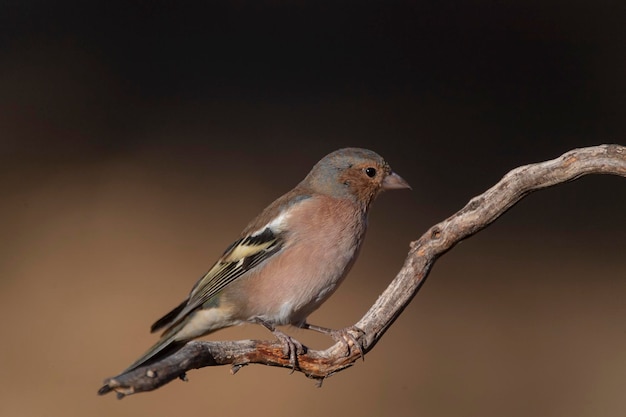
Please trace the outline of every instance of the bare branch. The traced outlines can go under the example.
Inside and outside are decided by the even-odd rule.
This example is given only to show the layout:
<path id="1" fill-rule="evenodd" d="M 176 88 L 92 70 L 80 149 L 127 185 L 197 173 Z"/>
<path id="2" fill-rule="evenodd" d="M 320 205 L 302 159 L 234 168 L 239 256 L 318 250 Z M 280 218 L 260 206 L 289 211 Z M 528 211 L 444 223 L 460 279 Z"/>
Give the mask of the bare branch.
<path id="1" fill-rule="evenodd" d="M 395 278 L 370 309 L 355 326 L 364 332 L 350 331 L 365 353 L 370 351 L 419 290 L 436 260 L 458 243 L 489 225 L 520 200 L 531 192 L 576 179 L 587 174 L 610 174 L 626 177 L 626 147 L 618 145 L 602 145 L 572 150 L 553 160 L 519 167 L 509 172 L 494 186 L 479 196 L 472 198 L 466 206 L 449 218 L 432 227 L 416 241 L 411 243 L 410 250 L 403 266 Z M 101 395 L 115 390 L 119 398 L 135 393 L 153 390 L 177 378 L 184 379 L 187 371 L 208 366 L 231 365 L 233 374 L 242 367 L 252 363 L 283 367 L 290 367 L 289 358 L 284 357 L 282 344 L 278 342 L 245 340 L 241 341 L 197 341 L 191 342 L 174 354 L 157 362 L 107 380 L 99 391 Z M 298 357 L 298 371 L 321 382 L 325 378 L 354 364 L 360 358 L 359 349 L 352 348 L 347 353 L 344 344 L 338 343 L 323 351 L 309 350 Z"/>

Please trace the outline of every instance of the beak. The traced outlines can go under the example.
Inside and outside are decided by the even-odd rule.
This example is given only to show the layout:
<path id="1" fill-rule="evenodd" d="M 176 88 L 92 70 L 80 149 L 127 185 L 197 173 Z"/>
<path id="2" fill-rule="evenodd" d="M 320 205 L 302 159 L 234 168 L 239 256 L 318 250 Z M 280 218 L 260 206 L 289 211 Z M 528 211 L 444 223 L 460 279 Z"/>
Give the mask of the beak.
<path id="1" fill-rule="evenodd" d="M 382 190 L 401 189 L 412 189 L 410 185 L 401 177 L 392 171 L 382 182 Z"/>

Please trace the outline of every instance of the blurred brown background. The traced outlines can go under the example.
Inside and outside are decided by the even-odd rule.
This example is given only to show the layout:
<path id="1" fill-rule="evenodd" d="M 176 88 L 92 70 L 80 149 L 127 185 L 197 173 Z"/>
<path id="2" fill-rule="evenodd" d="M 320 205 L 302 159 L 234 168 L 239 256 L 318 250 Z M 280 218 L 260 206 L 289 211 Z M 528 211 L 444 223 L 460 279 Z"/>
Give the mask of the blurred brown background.
<path id="1" fill-rule="evenodd" d="M 190 372 L 190 383 L 174 382 L 158 390 L 119 401 L 95 395 L 103 379 L 120 371 L 156 340 L 148 326 L 184 298 L 192 285 L 256 213 L 299 181 L 324 154 L 344 146 L 368 147 L 380 153 L 413 185 L 413 192 L 389 192 L 374 205 L 366 247 L 343 287 L 310 321 L 335 328 L 356 322 L 398 271 L 411 241 L 518 165 L 554 158 L 570 148 L 624 140 L 625 63 L 622 2 L 522 1 L 497 2 L 475 0 L 450 2 L 232 2 L 201 6 L 192 2 L 4 2 L 0 14 L 0 179 L 1 192 L 0 293 L 3 339 L 0 349 L 0 416 L 169 416 L 173 415 L 260 416 L 626 416 L 626 181 L 619 177 L 589 177 L 529 196 L 494 225 L 455 248 L 438 262 L 426 285 L 364 362 L 329 379 L 320 390 L 300 374 L 253 365 L 232 377 L 225 366 Z M 216 333 L 213 338 L 267 338 L 267 332 L 251 325 Z M 291 333 L 312 347 L 325 348 L 332 341 L 297 329 Z"/>

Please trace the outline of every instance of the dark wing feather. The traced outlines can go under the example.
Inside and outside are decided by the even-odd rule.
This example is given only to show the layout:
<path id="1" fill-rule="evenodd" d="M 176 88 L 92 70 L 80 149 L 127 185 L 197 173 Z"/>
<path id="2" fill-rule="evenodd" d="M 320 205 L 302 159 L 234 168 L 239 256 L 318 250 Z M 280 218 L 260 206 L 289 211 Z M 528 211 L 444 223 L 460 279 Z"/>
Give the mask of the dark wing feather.
<path id="1" fill-rule="evenodd" d="M 200 307 L 214 297 L 229 284 L 281 250 L 284 244 L 283 239 L 269 228 L 265 228 L 262 232 L 242 238 L 232 244 L 220 259 L 194 286 L 188 299 L 155 323 L 152 327 L 152 332 L 167 326 L 173 326 L 191 312 Z"/>
<path id="2" fill-rule="evenodd" d="M 166 326 L 176 318 L 185 307 L 187 304 L 188 300 L 185 300 L 178 306 L 161 318 L 154 323 L 151 327 L 150 331 L 153 333 L 157 331 Z"/>

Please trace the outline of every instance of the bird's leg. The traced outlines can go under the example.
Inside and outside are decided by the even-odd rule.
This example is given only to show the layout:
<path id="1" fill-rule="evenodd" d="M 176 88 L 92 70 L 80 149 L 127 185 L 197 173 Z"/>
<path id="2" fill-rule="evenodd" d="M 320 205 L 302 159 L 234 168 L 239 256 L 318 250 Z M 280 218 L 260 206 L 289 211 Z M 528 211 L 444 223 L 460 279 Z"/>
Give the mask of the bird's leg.
<path id="1" fill-rule="evenodd" d="M 362 335 L 366 333 L 362 330 L 355 326 L 352 326 L 338 330 L 335 330 L 311 324 L 305 322 L 299 327 L 311 330 L 328 335 L 334 339 L 335 341 L 343 344 L 346 350 L 346 356 L 349 355 L 351 350 L 350 343 L 358 350 L 359 354 L 363 361 L 365 360 L 364 352 L 360 344 L 354 336 L 349 331 L 353 331 L 361 334 Z"/>
<path id="2" fill-rule="evenodd" d="M 297 362 L 297 355 L 305 353 L 305 349 L 301 343 L 283 332 L 275 328 L 275 326 L 268 322 L 264 320 L 257 317 L 253 321 L 263 326 L 273 333 L 276 338 L 280 340 L 283 344 L 283 351 L 284 355 L 289 357 L 290 365 L 293 373 L 298 365 Z"/>

